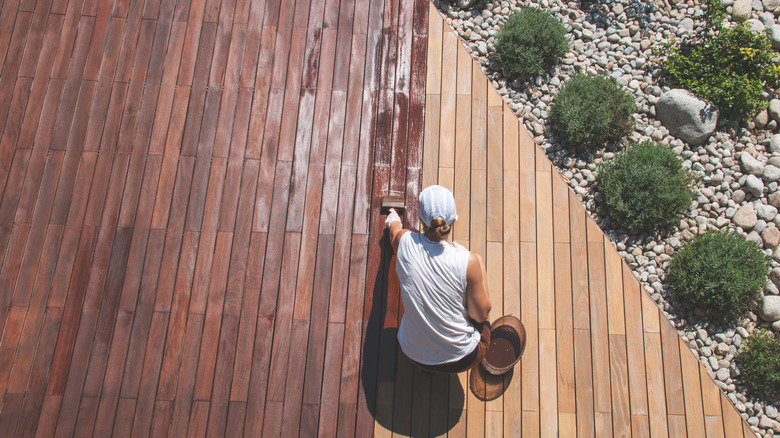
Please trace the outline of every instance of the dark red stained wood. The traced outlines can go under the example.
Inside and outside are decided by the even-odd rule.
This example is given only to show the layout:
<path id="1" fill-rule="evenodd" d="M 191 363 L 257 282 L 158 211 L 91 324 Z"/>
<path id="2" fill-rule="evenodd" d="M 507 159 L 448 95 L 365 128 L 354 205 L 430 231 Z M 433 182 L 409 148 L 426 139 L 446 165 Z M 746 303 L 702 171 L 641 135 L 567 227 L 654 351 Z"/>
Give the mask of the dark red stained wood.
<path id="1" fill-rule="evenodd" d="M 50 368 L 56 340 L 56 334 L 59 330 L 62 317 L 62 309 L 49 309 L 46 313 L 39 344 L 37 348 L 28 383 L 16 432 L 17 436 L 33 436 L 38 422 L 38 417 L 43 408 L 46 383 Z"/>
<path id="2" fill-rule="evenodd" d="M 182 435 L 186 433 L 190 436 L 187 432 L 190 419 L 191 405 L 194 405 L 193 412 L 197 412 L 197 403 L 193 404 L 192 396 L 194 388 L 196 370 L 198 362 L 197 358 L 204 316 L 199 314 L 190 314 L 188 320 L 181 356 L 181 365 L 178 369 L 177 374 L 176 389 L 170 434 L 175 435 Z M 208 409 L 203 415 L 207 416 Z"/>
<path id="3" fill-rule="evenodd" d="M 60 396 L 50 396 L 48 395 L 44 397 L 43 405 L 40 411 L 40 415 L 32 419 L 37 420 L 36 429 L 36 436 L 52 436 L 54 435 L 56 423 L 62 397 Z"/>
<path id="4" fill-rule="evenodd" d="M 290 363 L 290 349 L 301 344 L 293 344 L 291 340 L 292 334 L 292 325 L 293 309 L 295 298 L 296 278 L 300 244 L 300 233 L 286 233 L 278 294 L 275 315 L 274 334 L 269 373 L 269 383 L 266 397 L 268 402 L 273 401 L 284 401 L 285 388 L 288 383 L 288 378 L 287 374 Z M 290 380 L 289 384 L 295 385 L 301 381 Z"/>
<path id="5" fill-rule="evenodd" d="M 0 428 L 12 437 L 16 428 L 16 424 L 22 410 L 23 398 L 23 394 L 13 394 L 9 393 L 4 395 L 2 402 L 3 406 L 3 410 L 0 414 Z"/>
<path id="6" fill-rule="evenodd" d="M 32 218 L 31 226 L 18 275 L 12 304 L 23 306 L 29 305 L 34 279 L 44 242 L 48 220 L 51 212 L 54 194 L 56 190 L 58 174 L 62 164 L 63 154 L 59 152 L 52 152 L 49 156 L 44 170 L 39 193 Z M 9 278 L 8 286 L 14 284 L 13 278 Z"/>
<path id="7" fill-rule="evenodd" d="M 93 335 L 98 313 L 96 309 L 85 309 L 79 323 L 79 330 L 73 347 L 73 361 L 71 362 L 64 391 L 56 428 L 58 434 L 68 436 L 72 434 L 75 427 L 76 418 L 78 413 L 82 387 L 85 377 Z M 46 391 L 50 393 L 51 389 Z"/>
<path id="8" fill-rule="evenodd" d="M 163 360 L 158 391 L 158 399 L 165 400 L 173 400 L 175 396 L 178 371 L 181 359 L 182 343 L 184 338 L 188 315 L 186 311 L 189 301 L 189 294 L 192 284 L 197 247 L 198 234 L 187 232 L 182 236 L 181 257 L 178 264 L 180 273 L 176 276 L 176 286 L 172 304 L 166 309 L 170 309 L 171 315 L 166 336 Z"/>
<path id="9" fill-rule="evenodd" d="M 246 409 L 246 402 L 236 402 L 230 401 L 229 406 L 225 436 L 240 436 L 243 432 Z"/>
<path id="10" fill-rule="evenodd" d="M 198 45 L 197 60 L 194 67 L 194 76 L 192 82 L 192 87 L 182 141 L 182 155 L 195 155 L 196 149 L 198 145 L 198 136 L 204 111 L 204 106 L 206 95 L 206 87 L 208 76 L 208 70 L 210 65 L 213 52 L 216 30 L 215 24 L 204 24 L 203 29 L 200 34 L 200 41 Z M 185 51 L 182 57 L 182 63 L 185 63 L 184 57 L 188 48 L 185 40 Z M 185 85 L 181 80 L 181 69 L 180 76 L 179 85 Z"/>
<path id="11" fill-rule="evenodd" d="M 328 323 L 328 332 L 325 349 L 325 356 L 323 382 L 319 416 L 320 419 L 318 432 L 320 436 L 336 436 L 338 424 L 339 390 L 341 375 L 341 365 L 343 347 L 344 333 L 344 324 L 338 323 Z"/>
<path id="12" fill-rule="evenodd" d="M 19 78 L 16 85 L 9 107 L 9 114 L 0 144 L 0 194 L 4 191 L 5 186 L 8 182 L 6 178 L 11 170 L 11 165 L 14 152 L 14 147 L 19 136 L 19 132 L 21 128 L 22 120 L 31 90 L 30 89 L 32 79 L 26 78 Z"/>
<path id="13" fill-rule="evenodd" d="M 46 304 L 51 286 L 52 277 L 56 263 L 56 255 L 62 233 L 62 227 L 53 225 L 48 228 L 35 280 L 35 284 L 27 310 L 27 314 L 19 343 L 17 354 L 14 360 L 14 367 L 9 378 L 8 393 L 25 393 L 28 389 L 30 375 L 36 349 L 40 344 L 40 338 L 46 316 Z M 45 342 L 44 351 L 48 350 L 49 346 L 53 347 L 53 342 Z"/>
<path id="14" fill-rule="evenodd" d="M 265 404 L 265 395 L 267 384 L 269 357 L 266 353 L 271 347 L 272 336 L 273 318 L 261 316 L 257 320 L 257 325 L 255 331 L 256 335 L 254 339 L 254 350 L 252 360 L 252 374 L 248 385 L 246 419 L 244 427 L 244 436 L 259 436 L 262 432 Z"/>
<path id="15" fill-rule="evenodd" d="M 117 437 L 130 437 L 132 432 L 132 419 L 134 414 L 136 403 L 135 399 L 120 398 L 117 404 L 116 420 L 111 431 L 112 436 Z"/>
<path id="16" fill-rule="evenodd" d="M 146 435 L 152 420 L 152 410 L 154 403 L 161 364 L 163 352 L 163 345 L 165 338 L 165 329 L 168 323 L 168 313 L 155 312 L 153 316 L 142 371 L 138 397 L 138 403 L 133 423 L 133 429 L 140 435 Z M 166 417 L 165 421 L 166 429 L 169 424 Z M 168 405 L 165 409 L 170 410 L 172 406 Z M 166 414 L 168 418 L 171 414 Z"/>
<path id="17" fill-rule="evenodd" d="M 155 437 L 163 438 L 168 436 L 168 429 L 172 407 L 172 402 L 168 401 L 156 401 L 154 407 L 154 412 L 150 432 L 150 436 Z"/>
<path id="18" fill-rule="evenodd" d="M 74 269 L 68 296 L 64 307 L 62 324 L 59 332 L 47 388 L 47 395 L 63 395 L 69 368 L 74 351 L 74 344 L 77 340 L 77 335 L 81 319 L 81 308 L 86 287 L 89 265 L 87 261 L 91 259 L 93 248 L 97 234 L 95 228 L 85 228 L 82 232 L 79 243 L 79 247 L 74 264 Z"/>
<path id="19" fill-rule="evenodd" d="M 309 333 L 309 322 L 305 320 L 299 320 L 295 319 L 292 324 L 291 337 L 291 347 L 289 359 L 289 368 L 287 372 L 287 384 L 285 388 L 284 399 L 284 406 L 282 418 L 282 436 L 294 436 L 299 435 L 299 431 L 301 419 L 303 388 L 303 384 L 305 376 L 305 369 L 307 349 L 302 347 L 307 341 Z"/>

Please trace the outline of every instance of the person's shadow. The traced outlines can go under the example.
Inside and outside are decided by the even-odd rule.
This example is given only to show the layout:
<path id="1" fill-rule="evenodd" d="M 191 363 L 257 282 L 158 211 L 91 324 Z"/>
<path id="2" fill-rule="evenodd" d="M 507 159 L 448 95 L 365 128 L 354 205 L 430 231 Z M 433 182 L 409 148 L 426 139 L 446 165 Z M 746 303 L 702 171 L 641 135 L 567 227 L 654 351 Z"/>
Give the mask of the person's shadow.
<path id="1" fill-rule="evenodd" d="M 396 338 L 402 312 L 397 278 L 394 269 L 395 261 L 386 232 L 378 243 L 381 253 L 381 263 L 375 279 L 370 314 L 364 339 L 361 381 L 368 409 L 378 424 L 396 434 L 411 436 L 440 436 L 452 429 L 460 420 L 463 410 L 465 398 L 464 389 L 457 374 L 429 373 L 414 366 L 401 350 Z"/>

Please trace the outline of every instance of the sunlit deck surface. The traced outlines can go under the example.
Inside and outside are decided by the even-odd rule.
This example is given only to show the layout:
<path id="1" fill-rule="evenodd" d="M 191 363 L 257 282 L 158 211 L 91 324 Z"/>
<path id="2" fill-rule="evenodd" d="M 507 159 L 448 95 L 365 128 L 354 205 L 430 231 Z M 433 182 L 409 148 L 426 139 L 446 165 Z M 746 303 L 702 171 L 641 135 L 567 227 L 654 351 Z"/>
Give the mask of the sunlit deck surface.
<path id="1" fill-rule="evenodd" d="M 753 433 L 676 333 L 580 203 L 427 0 L 3 0 L 0 12 L 0 393 L 0 436 L 42 436 L 435 436 L 749 436 Z M 508 388 L 497 400 L 481 401 L 469 388 L 469 375 L 431 375 L 414 368 L 397 347 L 394 333 L 401 315 L 397 282 L 378 207 L 384 193 L 406 195 L 406 226 L 416 227 L 416 198 L 421 187 L 436 183 L 452 188 L 460 211 L 453 238 L 485 257 L 495 318 L 505 313 L 520 316 L 529 335 L 524 357 L 506 380 Z"/>

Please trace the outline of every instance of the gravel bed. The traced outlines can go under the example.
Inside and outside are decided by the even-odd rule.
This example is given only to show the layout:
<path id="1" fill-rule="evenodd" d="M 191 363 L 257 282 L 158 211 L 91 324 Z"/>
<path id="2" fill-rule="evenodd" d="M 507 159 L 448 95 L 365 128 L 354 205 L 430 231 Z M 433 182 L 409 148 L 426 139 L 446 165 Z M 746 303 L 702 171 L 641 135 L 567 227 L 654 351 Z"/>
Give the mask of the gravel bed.
<path id="1" fill-rule="evenodd" d="M 561 173 L 570 180 L 570 185 L 655 301 L 671 320 L 684 340 L 754 430 L 762 436 L 780 435 L 780 416 L 777 402 L 767 403 L 751 396 L 739 382 L 739 371 L 732 359 L 746 339 L 758 325 L 780 331 L 780 321 L 772 321 L 762 303 L 780 301 L 780 214 L 780 133 L 780 100 L 767 93 L 765 97 L 772 104 L 753 120 L 741 124 L 721 120 L 715 133 L 702 145 L 694 147 L 676 138 L 656 119 L 655 104 L 668 87 L 659 82 L 660 70 L 652 48 L 667 41 L 703 31 L 703 12 L 693 0 L 671 4 L 660 0 L 644 3 L 637 0 L 601 0 L 584 6 L 580 3 L 557 0 L 481 0 L 468 9 L 457 7 L 458 0 L 433 0 L 447 22 L 464 41 L 493 84 Z M 764 295 L 773 298 L 763 300 L 734 326 L 715 325 L 703 319 L 703 312 L 678 301 L 666 285 L 664 271 L 670 258 L 685 242 L 708 230 L 730 228 L 758 243 L 773 260 Z M 603 196 L 595 187 L 597 165 L 630 143 L 651 140 L 670 145 L 697 177 L 694 202 L 677 227 L 659 234 L 630 234 L 613 226 L 602 204 Z M 635 130 L 620 144 L 610 145 L 591 154 L 576 154 L 562 146 L 548 130 L 546 121 L 550 105 L 559 88 L 575 73 L 608 74 L 635 96 L 637 107 Z M 569 31 L 571 50 L 554 70 L 529 84 L 505 79 L 497 63 L 488 57 L 493 50 L 496 32 L 511 14 L 526 6 L 544 8 L 562 22 Z M 748 19 L 755 29 L 769 28 L 772 40 L 780 36 L 780 0 L 722 0 L 732 19 Z"/>

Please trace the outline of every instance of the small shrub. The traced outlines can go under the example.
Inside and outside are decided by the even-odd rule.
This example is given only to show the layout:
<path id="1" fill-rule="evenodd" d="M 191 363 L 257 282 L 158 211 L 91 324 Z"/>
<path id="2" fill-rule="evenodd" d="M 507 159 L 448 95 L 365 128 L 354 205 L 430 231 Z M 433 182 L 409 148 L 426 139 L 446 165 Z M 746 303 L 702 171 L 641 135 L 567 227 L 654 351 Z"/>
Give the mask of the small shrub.
<path id="1" fill-rule="evenodd" d="M 722 23 L 725 13 L 718 0 L 708 0 L 707 5 L 706 23 L 705 30 L 692 39 L 664 46 L 660 49 L 660 53 L 664 58 L 663 67 L 668 77 L 672 82 L 689 90 L 699 97 L 713 103 L 721 112 L 724 117 L 734 120 L 748 119 L 766 105 L 762 98 L 763 85 L 774 87 L 780 86 L 780 63 L 773 61 L 774 52 L 766 34 L 751 31 L 746 23 L 740 23 L 730 28 L 723 27 Z"/>
<path id="2" fill-rule="evenodd" d="M 510 77 L 525 80 L 544 73 L 547 69 L 557 64 L 560 60 L 569 50 L 569 43 L 566 37 L 566 30 L 560 22 L 548 13 L 539 9 L 528 7 L 511 15 L 508 20 L 497 33 L 495 44 L 495 53 L 504 73 Z"/>
<path id="3" fill-rule="evenodd" d="M 742 379 L 752 390 L 756 394 L 771 400 L 780 398 L 780 339 L 761 329 L 748 338 L 746 346 L 735 358 L 741 372 Z"/>
<path id="4" fill-rule="evenodd" d="M 747 240 L 733 232 L 722 232 L 711 231 L 698 236 L 672 257 L 668 271 L 667 280 L 674 291 L 682 298 L 700 308 L 712 318 L 722 320 L 733 320 L 748 310 L 757 294 L 763 289 L 769 269 L 769 257 L 764 254 L 756 243 Z"/>
<path id="5" fill-rule="evenodd" d="M 620 226 L 634 232 L 642 230 L 651 230 L 669 225 L 677 221 L 691 202 L 693 178 L 688 170 L 682 167 L 682 162 L 671 149 L 653 142 L 647 141 L 630 147 L 612 160 L 603 162 L 599 167 L 598 182 L 604 196 L 604 201 L 609 209 L 611 218 Z"/>
<path id="6" fill-rule="evenodd" d="M 564 84 L 551 105 L 549 117 L 552 129 L 559 135 L 564 142 L 579 148 L 591 148 L 608 141 L 614 141 L 630 133 L 634 124 L 632 116 L 635 110 L 635 99 L 612 79 L 604 76 L 596 76 L 577 74 Z"/>

